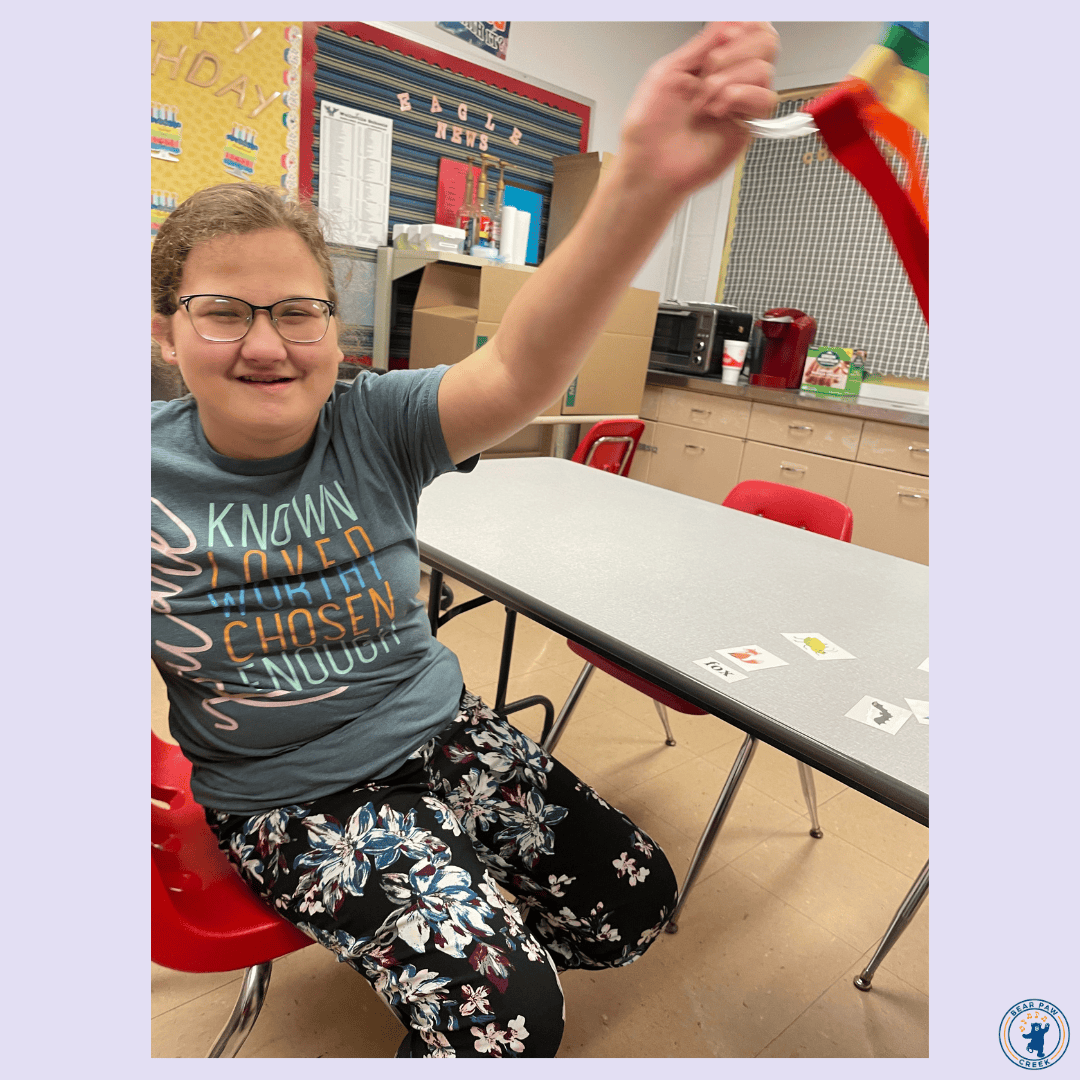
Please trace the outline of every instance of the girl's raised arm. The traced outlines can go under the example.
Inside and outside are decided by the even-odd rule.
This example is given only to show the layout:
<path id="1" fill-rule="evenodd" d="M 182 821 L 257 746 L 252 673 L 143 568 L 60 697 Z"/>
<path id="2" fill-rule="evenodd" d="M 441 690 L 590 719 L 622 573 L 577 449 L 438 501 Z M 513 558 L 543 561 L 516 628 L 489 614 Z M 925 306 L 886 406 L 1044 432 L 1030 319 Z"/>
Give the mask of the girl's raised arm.
<path id="1" fill-rule="evenodd" d="M 442 429 L 451 458 L 457 463 L 503 440 L 530 422 L 568 386 L 618 301 L 684 199 L 728 169 L 751 138 L 739 118 L 765 118 L 773 113 L 777 99 L 770 86 L 779 39 L 768 23 L 716 23 L 652 66 L 638 87 L 625 116 L 616 166 L 603 178 L 576 225 L 513 298 L 494 337 L 479 350 L 451 368 L 440 383 L 439 404 Z"/>

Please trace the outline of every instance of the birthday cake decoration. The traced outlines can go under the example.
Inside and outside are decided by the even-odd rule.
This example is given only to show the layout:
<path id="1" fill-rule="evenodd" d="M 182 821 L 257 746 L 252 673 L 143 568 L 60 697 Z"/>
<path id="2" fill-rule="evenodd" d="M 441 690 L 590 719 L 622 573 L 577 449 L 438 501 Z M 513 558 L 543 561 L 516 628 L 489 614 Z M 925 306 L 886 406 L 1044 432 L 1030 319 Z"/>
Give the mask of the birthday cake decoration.
<path id="1" fill-rule="evenodd" d="M 225 149 L 222 163 L 227 172 L 244 180 L 252 180 L 257 154 L 259 148 L 256 142 L 257 131 L 240 125 L 234 125 L 230 133 L 225 136 Z"/>
<path id="2" fill-rule="evenodd" d="M 181 152 L 182 124 L 178 119 L 176 107 L 155 102 L 151 102 L 151 156 L 161 160 L 178 161 Z"/>
<path id="3" fill-rule="evenodd" d="M 175 211 L 178 200 L 178 193 L 161 190 L 152 190 L 151 213 L 151 240 L 155 239 L 161 225 L 171 212 Z"/>

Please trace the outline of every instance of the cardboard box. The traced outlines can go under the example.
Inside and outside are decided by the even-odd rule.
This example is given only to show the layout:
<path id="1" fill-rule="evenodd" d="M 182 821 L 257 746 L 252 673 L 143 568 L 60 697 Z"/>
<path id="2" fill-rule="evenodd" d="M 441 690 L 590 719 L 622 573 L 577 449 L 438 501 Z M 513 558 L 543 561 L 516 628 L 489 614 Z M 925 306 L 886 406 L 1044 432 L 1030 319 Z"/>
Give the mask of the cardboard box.
<path id="1" fill-rule="evenodd" d="M 808 351 L 801 387 L 801 393 L 824 397 L 853 397 L 858 395 L 863 376 L 862 364 L 854 360 L 851 349 L 822 346 L 811 346 Z"/>
<path id="2" fill-rule="evenodd" d="M 593 152 L 554 158 L 553 162 L 554 174 L 544 255 L 550 254 L 576 223 L 603 174 L 611 170 L 617 156 L 609 152 L 602 153 Z"/>
<path id="3" fill-rule="evenodd" d="M 455 363 L 465 358 L 494 336 L 508 304 L 531 272 L 510 267 L 479 267 L 450 263 L 433 263 L 425 268 L 413 312 L 409 367 L 416 368 Z M 641 289 L 627 289 L 584 361 L 584 365 L 566 391 L 539 415 L 637 415 L 642 398 L 660 294 Z"/>

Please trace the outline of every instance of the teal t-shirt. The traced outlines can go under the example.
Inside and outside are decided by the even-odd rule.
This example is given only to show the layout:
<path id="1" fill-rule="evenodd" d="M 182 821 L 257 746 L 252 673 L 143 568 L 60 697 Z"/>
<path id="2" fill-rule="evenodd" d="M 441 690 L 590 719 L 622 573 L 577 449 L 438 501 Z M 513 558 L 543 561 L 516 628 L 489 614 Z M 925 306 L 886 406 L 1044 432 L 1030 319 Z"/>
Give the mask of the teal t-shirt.
<path id="1" fill-rule="evenodd" d="M 192 397 L 152 404 L 152 655 L 169 686 L 170 730 L 193 765 L 191 791 L 202 805 L 229 812 L 247 812 L 307 801 L 391 773 L 455 714 L 463 684 L 458 659 L 432 636 L 424 605 L 416 599 L 421 573 L 415 532 L 417 502 L 424 486 L 453 468 L 439 424 L 437 392 L 445 367 L 362 374 L 351 384 L 337 383 L 307 447 L 284 457 L 250 462 L 216 454 L 205 439 Z"/>

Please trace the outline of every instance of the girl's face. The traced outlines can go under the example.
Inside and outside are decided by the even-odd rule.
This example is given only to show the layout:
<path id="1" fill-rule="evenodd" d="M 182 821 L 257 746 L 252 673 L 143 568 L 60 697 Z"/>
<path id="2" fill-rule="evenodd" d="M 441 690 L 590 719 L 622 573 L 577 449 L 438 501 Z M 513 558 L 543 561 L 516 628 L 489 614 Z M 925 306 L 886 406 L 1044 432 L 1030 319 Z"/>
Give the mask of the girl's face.
<path id="1" fill-rule="evenodd" d="M 161 344 L 164 360 L 177 366 L 196 401 L 204 434 L 214 450 L 229 457 L 255 459 L 278 457 L 303 447 L 314 430 L 320 410 L 331 394 L 343 355 L 338 346 L 336 317 L 331 317 L 324 337 L 318 342 L 299 344 L 283 340 L 265 311 L 256 313 L 245 337 L 236 342 L 209 342 L 197 333 L 182 305 L 171 317 L 153 316 L 153 336 Z M 253 305 L 268 305 L 293 297 L 329 299 L 319 265 L 301 237 L 289 229 L 268 229 L 236 236 L 222 236 L 195 246 L 188 255 L 181 278 L 180 295 L 215 294 L 242 299 Z"/>

